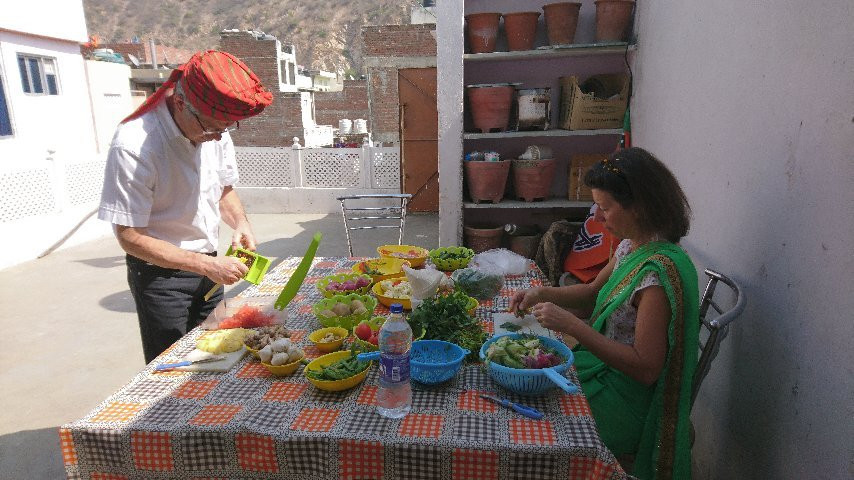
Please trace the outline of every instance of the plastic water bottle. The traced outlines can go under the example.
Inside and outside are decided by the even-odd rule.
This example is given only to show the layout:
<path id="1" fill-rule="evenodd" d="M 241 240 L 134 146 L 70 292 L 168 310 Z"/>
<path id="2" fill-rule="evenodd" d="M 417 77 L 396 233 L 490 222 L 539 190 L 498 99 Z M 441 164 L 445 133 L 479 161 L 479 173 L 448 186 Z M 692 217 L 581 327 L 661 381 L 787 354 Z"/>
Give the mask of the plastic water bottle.
<path id="1" fill-rule="evenodd" d="M 379 376 L 379 388 L 377 392 L 377 410 L 380 415 L 390 418 L 401 418 L 408 414 L 411 409 L 410 358 L 410 352 L 412 340 L 412 329 L 402 315 L 402 305 L 395 303 L 390 306 L 391 313 L 380 329 L 378 334 L 380 355 Z"/>

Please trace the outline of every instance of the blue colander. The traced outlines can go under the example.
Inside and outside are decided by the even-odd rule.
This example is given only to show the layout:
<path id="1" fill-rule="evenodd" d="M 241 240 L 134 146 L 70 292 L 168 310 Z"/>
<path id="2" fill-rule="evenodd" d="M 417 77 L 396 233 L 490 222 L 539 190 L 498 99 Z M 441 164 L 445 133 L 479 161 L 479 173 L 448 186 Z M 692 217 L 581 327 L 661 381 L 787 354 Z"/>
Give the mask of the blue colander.
<path id="1" fill-rule="evenodd" d="M 451 379 L 459 370 L 465 357 L 469 351 L 449 342 L 438 340 L 420 340 L 412 343 L 410 362 L 410 374 L 412 379 L 420 383 L 430 385 L 441 383 Z"/>
<path id="2" fill-rule="evenodd" d="M 535 395 L 543 393 L 557 386 L 569 393 L 575 393 L 579 388 L 562 375 L 574 361 L 573 352 L 562 342 L 555 339 L 541 336 L 537 337 L 543 345 L 553 350 L 560 356 L 566 359 L 564 363 L 550 368 L 534 369 L 520 369 L 508 367 L 486 360 L 486 352 L 490 345 L 503 336 L 508 336 L 513 339 L 520 338 L 521 334 L 507 334 L 494 336 L 482 345 L 480 352 L 480 358 L 484 363 L 490 376 L 501 386 L 520 395 Z"/>

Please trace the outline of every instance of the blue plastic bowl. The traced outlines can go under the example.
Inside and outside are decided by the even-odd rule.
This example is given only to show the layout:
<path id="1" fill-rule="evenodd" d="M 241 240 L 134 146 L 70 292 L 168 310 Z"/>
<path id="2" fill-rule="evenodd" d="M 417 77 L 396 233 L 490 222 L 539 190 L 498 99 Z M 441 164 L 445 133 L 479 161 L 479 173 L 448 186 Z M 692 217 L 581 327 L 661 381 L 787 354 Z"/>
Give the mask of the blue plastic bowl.
<path id="1" fill-rule="evenodd" d="M 556 387 L 560 387 L 568 393 L 575 393 L 579 388 L 562 375 L 574 363 L 574 356 L 569 347 L 559 340 L 541 336 L 537 337 L 543 345 L 553 350 L 567 361 L 554 367 L 539 369 L 518 369 L 505 366 L 486 360 L 486 352 L 489 346 L 500 338 L 506 336 L 513 338 L 521 338 L 522 334 L 506 334 L 493 337 L 482 345 L 479 356 L 486 366 L 489 374 L 498 384 L 507 389 L 521 395 L 537 395 L 548 391 Z"/>
<path id="2" fill-rule="evenodd" d="M 412 343 L 410 358 L 410 374 L 412 379 L 420 383 L 430 385 L 438 384 L 449 380 L 454 377 L 459 370 L 465 357 L 470 352 L 455 344 L 439 340 L 420 340 Z"/>

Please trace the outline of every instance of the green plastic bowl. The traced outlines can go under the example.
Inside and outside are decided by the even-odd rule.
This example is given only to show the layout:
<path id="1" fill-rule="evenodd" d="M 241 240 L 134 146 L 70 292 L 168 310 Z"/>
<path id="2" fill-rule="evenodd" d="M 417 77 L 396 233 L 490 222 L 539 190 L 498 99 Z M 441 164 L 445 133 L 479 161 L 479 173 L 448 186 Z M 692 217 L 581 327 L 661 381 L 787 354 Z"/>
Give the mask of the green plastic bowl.
<path id="1" fill-rule="evenodd" d="M 346 295 L 335 295 L 330 298 L 324 299 L 314 305 L 313 312 L 320 324 L 324 327 L 342 327 L 352 332 L 354 326 L 365 320 L 369 320 L 372 316 L 377 305 L 377 299 L 368 295 L 361 295 L 353 293 Z M 365 313 L 357 315 L 353 314 L 344 316 L 328 317 L 319 314 L 325 310 L 331 310 L 333 306 L 339 303 L 344 303 L 349 306 L 352 301 L 357 299 L 363 302 L 367 310 Z"/>
<path id="2" fill-rule="evenodd" d="M 469 263 L 474 254 L 473 250 L 465 247 L 451 246 L 449 247 L 440 247 L 430 251 L 430 258 L 432 262 L 439 270 L 446 271 L 452 271 L 466 267 Z M 449 252 L 466 255 L 462 258 L 455 258 L 445 259 L 438 257 L 444 252 Z"/>
<path id="3" fill-rule="evenodd" d="M 378 350 L 378 346 L 359 338 L 354 331 L 353 338 L 356 343 L 362 347 L 363 351 L 369 352 Z M 385 317 L 378 317 L 376 316 L 366 322 L 371 326 L 372 330 L 377 331 L 381 327 L 385 320 Z M 422 328 L 420 332 L 413 332 L 413 341 L 423 339 L 426 333 L 426 329 Z M 363 322 L 359 322 L 354 325 L 355 326 Z"/>
<path id="4" fill-rule="evenodd" d="M 316 287 L 319 292 L 327 298 L 331 298 L 336 295 L 347 295 L 353 293 L 361 295 L 367 295 L 369 292 L 371 287 L 371 283 L 364 287 L 347 292 L 339 292 L 327 290 L 327 287 L 330 282 L 335 281 L 341 283 L 348 280 L 354 280 L 360 277 L 364 278 L 370 282 L 372 282 L 371 276 L 365 274 L 347 273 L 340 274 L 327 275 L 316 282 Z"/>

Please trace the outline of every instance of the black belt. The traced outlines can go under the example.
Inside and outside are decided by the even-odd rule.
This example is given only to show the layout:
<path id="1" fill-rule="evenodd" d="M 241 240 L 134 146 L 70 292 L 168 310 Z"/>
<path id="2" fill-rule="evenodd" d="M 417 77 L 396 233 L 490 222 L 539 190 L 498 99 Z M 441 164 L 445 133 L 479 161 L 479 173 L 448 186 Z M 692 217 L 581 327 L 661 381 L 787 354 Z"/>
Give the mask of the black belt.
<path id="1" fill-rule="evenodd" d="M 150 265 L 154 265 L 128 253 L 126 256 L 126 260 L 137 263 L 141 263 Z M 205 255 L 215 257 L 217 256 L 217 250 L 212 252 L 195 252 Z"/>

